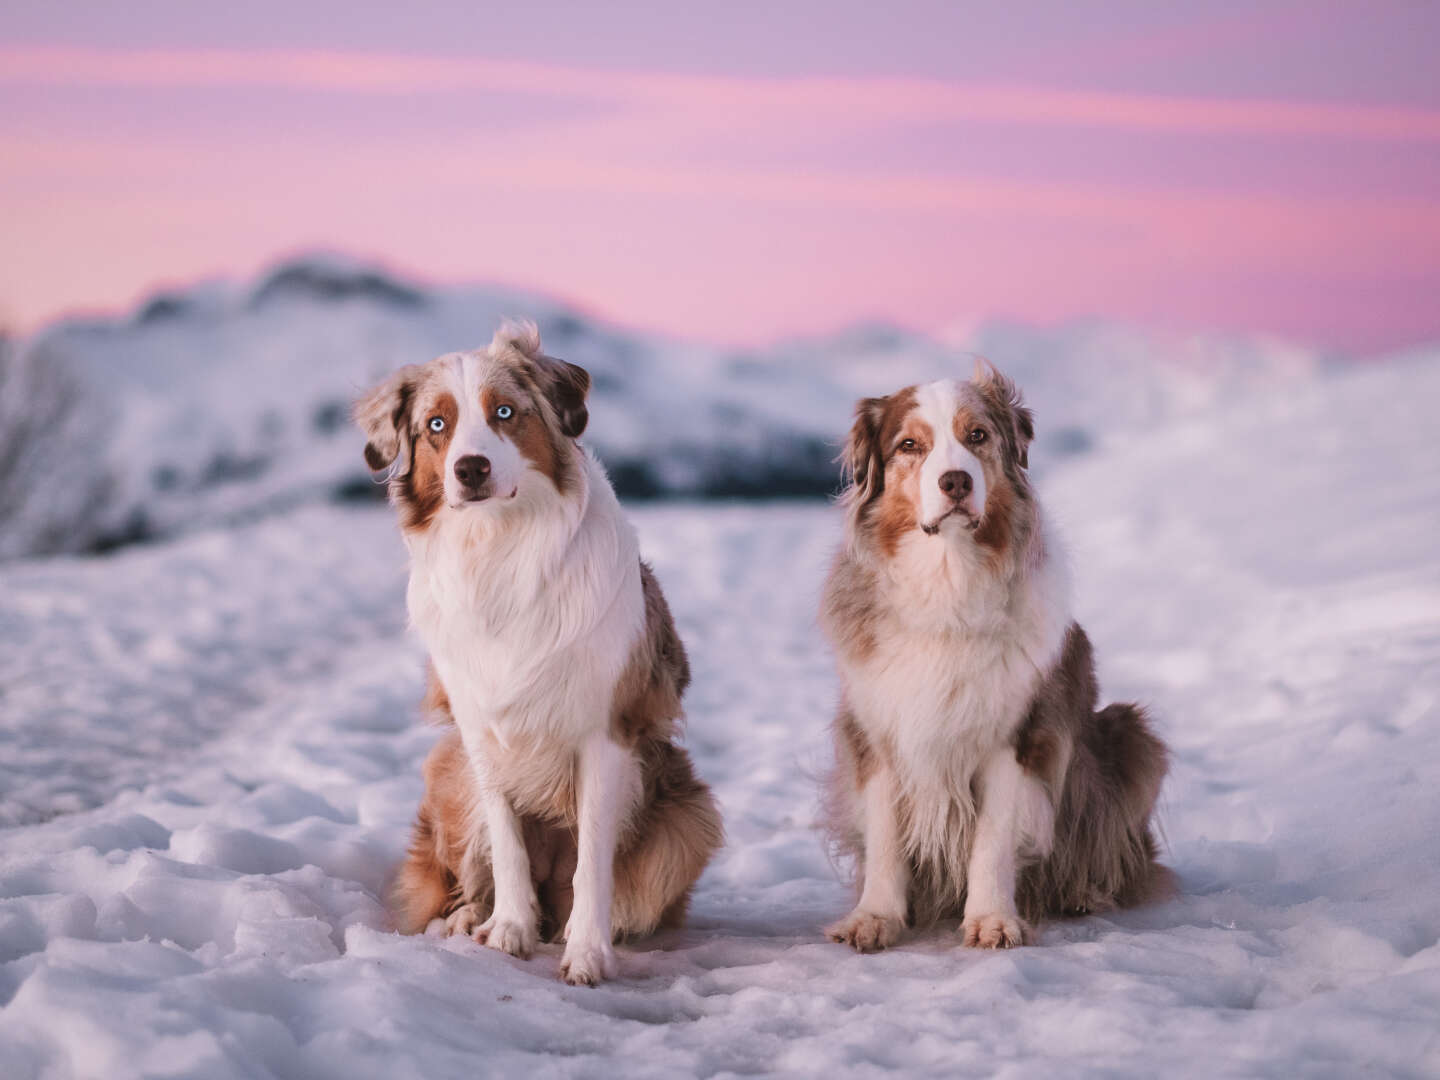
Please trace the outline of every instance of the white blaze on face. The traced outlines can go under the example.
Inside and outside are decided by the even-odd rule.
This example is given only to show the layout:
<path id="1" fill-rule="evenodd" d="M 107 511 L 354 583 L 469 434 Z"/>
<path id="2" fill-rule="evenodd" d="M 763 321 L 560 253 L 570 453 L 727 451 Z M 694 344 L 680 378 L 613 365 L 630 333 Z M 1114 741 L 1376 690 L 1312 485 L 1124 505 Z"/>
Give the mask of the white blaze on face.
<path id="1" fill-rule="evenodd" d="M 455 475 L 455 463 L 463 457 L 477 454 L 490 462 L 490 491 L 493 498 L 506 499 L 517 493 L 521 475 L 527 464 L 514 443 L 502 437 L 491 427 L 482 407 L 482 394 L 493 368 L 493 361 L 482 352 L 470 352 L 447 358 L 450 387 L 460 409 L 446 458 L 444 483 L 447 504 L 461 506 L 466 494 Z"/>
<path id="2" fill-rule="evenodd" d="M 920 386 L 916 394 L 916 411 L 929 425 L 933 431 L 934 443 L 922 466 L 919 479 L 920 489 L 920 523 L 927 527 L 934 526 L 955 508 L 956 504 L 940 487 L 940 479 L 947 472 L 957 470 L 968 473 L 972 483 L 972 492 L 962 505 L 976 516 L 981 515 L 985 506 L 986 488 L 983 467 L 980 461 L 955 434 L 955 416 L 960 404 L 959 384 L 949 379 Z"/>

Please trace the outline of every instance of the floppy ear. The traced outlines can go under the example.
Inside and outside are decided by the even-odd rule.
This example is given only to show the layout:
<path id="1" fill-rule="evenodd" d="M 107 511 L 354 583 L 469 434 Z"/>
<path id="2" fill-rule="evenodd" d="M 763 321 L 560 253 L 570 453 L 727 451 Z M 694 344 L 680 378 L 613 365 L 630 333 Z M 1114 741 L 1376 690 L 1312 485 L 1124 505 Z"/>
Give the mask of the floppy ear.
<path id="1" fill-rule="evenodd" d="M 1023 468 L 1028 468 L 1028 449 L 1034 438 L 1033 412 L 1025 406 L 1021 392 L 1015 383 L 1001 372 L 990 362 L 982 357 L 977 357 L 972 383 L 990 403 L 1000 417 L 1004 417 L 1009 425 L 1018 463 Z"/>
<path id="2" fill-rule="evenodd" d="M 883 397 L 861 399 L 856 406 L 856 417 L 841 456 L 842 476 L 847 484 L 843 498 L 850 509 L 853 521 L 864 507 L 884 490 L 883 451 L 879 444 L 881 418 L 890 399 Z"/>
<path id="3" fill-rule="evenodd" d="M 551 357 L 541 356 L 536 359 L 540 374 L 541 389 L 557 413 L 562 433 L 568 438 L 578 438 L 584 431 L 588 423 L 588 411 L 586 401 L 591 381 L 587 371 L 577 365 Z"/>
<path id="4" fill-rule="evenodd" d="M 506 320 L 496 332 L 491 345 L 492 350 L 507 348 L 517 351 L 533 364 L 539 388 L 555 411 L 563 434 L 570 438 L 579 438 L 589 422 L 586 399 L 591 383 L 590 377 L 584 368 L 543 354 L 538 328 L 534 322 Z"/>
<path id="5" fill-rule="evenodd" d="M 379 472 L 388 468 L 404 453 L 408 456 L 410 437 L 409 408 L 419 369 L 413 364 L 400 369 L 357 401 L 351 416 L 367 437 L 364 453 L 366 463 L 372 471 Z"/>

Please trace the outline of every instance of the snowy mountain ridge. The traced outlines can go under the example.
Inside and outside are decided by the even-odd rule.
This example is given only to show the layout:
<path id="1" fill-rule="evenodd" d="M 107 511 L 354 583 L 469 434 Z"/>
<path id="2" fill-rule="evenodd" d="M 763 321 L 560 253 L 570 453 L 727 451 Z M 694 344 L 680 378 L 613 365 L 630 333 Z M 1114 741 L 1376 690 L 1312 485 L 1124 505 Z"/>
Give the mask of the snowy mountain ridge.
<path id="1" fill-rule="evenodd" d="M 588 440 L 606 463 L 622 495 L 711 497 L 827 493 L 838 479 L 834 460 L 856 398 L 971 369 L 971 354 L 985 354 L 1018 380 L 1040 415 L 1038 460 L 1087 451 L 1110 427 L 1145 428 L 1257 389 L 1285 385 L 1344 366 L 1346 361 L 1266 338 L 1169 334 L 1096 323 L 1046 330 L 993 322 L 944 341 L 892 327 L 872 325 L 761 349 L 711 347 L 613 327 L 552 299 L 512 289 L 419 285 L 373 264 L 340 255 L 318 254 L 287 260 L 248 283 L 210 281 L 155 293 L 122 318 L 69 318 L 0 353 L 0 557 L 99 550 L 200 525 L 227 523 L 294 504 L 375 491 L 347 418 L 350 400 L 397 365 L 485 343 L 504 317 L 535 319 L 548 351 L 589 368 L 594 381 Z"/>

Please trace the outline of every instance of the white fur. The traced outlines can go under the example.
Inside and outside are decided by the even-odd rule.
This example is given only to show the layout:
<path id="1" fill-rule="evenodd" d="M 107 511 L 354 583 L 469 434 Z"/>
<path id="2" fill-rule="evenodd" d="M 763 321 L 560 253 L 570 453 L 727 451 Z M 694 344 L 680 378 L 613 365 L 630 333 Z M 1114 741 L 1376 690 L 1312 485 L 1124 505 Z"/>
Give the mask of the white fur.
<path id="1" fill-rule="evenodd" d="M 606 732 L 595 732 L 588 737 L 580 751 L 578 777 L 579 826 L 577 867 L 574 877 L 575 902 L 566 931 L 567 946 L 562 962 L 562 973 L 569 981 L 590 984 L 614 975 L 616 966 L 610 917 L 614 885 L 614 856 L 621 823 L 641 801 L 641 773 L 634 756 L 611 740 Z"/>
<path id="2" fill-rule="evenodd" d="M 521 954 L 536 940 L 538 913 L 518 816 L 491 779 L 491 764 L 520 735 L 534 741 L 543 759 L 535 767 L 560 772 L 576 768 L 580 838 L 574 909 L 562 971 L 573 982 L 593 982 L 614 971 L 610 924 L 615 841 L 625 818 L 638 799 L 638 765 L 608 736 L 615 685 L 645 624 L 638 544 L 598 463 L 582 450 L 576 490 L 561 496 L 547 479 L 531 484 L 521 475 L 514 498 L 442 507 L 425 530 L 406 534 L 412 565 L 407 598 L 411 619 L 430 651 L 479 785 L 495 878 L 496 900 L 488 944 Z M 490 445 L 462 422 L 458 437 L 468 432 L 474 447 Z"/>
<path id="3" fill-rule="evenodd" d="M 969 474 L 973 484 L 972 492 L 965 503 L 977 517 L 983 513 L 987 494 L 983 467 L 980 461 L 954 433 L 954 419 L 959 403 L 957 384 L 951 380 L 942 380 L 919 386 L 916 392 L 916 412 L 933 428 L 934 442 L 922 465 L 919 480 L 921 499 L 920 521 L 923 526 L 936 526 L 942 519 L 957 521 L 951 514 L 956 504 L 939 486 L 940 479 L 947 471 L 960 470 Z"/>

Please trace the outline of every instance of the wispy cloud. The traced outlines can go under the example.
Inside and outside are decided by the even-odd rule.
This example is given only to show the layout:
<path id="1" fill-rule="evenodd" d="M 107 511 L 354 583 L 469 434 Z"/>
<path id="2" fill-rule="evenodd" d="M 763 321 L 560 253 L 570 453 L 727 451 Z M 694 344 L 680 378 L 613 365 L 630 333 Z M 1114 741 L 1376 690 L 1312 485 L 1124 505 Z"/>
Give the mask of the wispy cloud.
<path id="1" fill-rule="evenodd" d="M 804 120 L 851 124 L 895 121 L 974 120 L 1037 125 L 1068 125 L 1131 130 L 1376 140 L 1440 141 L 1440 111 L 1410 107 L 1126 94 L 1023 86 L 979 85 L 924 79 L 803 77 L 791 78 L 732 77 L 582 68 L 502 60 L 298 50 L 106 50 L 59 47 L 0 47 L 0 84 L 63 87 L 244 87 L 300 89 L 348 94 L 394 95 L 481 91 L 602 101 L 709 117 L 764 111 L 776 122 Z"/>

